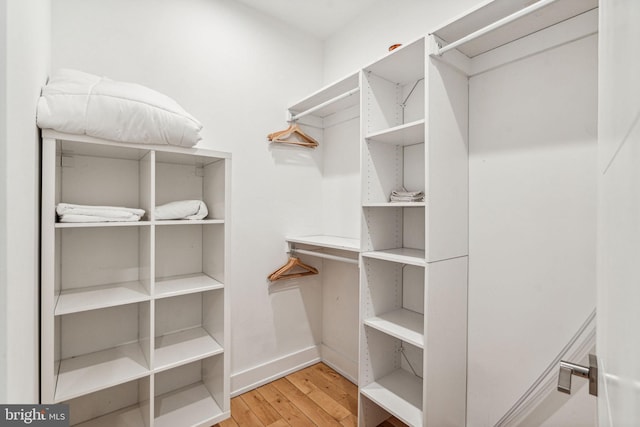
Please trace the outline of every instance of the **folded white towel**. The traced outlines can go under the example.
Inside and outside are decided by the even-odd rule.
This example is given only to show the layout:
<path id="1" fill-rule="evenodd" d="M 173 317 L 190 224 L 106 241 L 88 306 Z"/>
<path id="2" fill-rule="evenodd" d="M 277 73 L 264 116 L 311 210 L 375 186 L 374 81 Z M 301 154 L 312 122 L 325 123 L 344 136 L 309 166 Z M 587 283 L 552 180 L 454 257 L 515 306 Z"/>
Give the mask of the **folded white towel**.
<path id="1" fill-rule="evenodd" d="M 61 222 L 106 222 L 121 221 L 125 222 L 132 221 L 139 221 L 146 211 L 142 209 L 111 206 L 100 206 L 82 205 L 63 203 L 59 203 L 56 207 L 56 211 L 60 218 Z"/>
<path id="2" fill-rule="evenodd" d="M 65 214 L 60 216 L 60 222 L 67 223 L 83 223 L 106 222 L 135 222 L 140 220 L 140 217 L 132 214 L 127 217 L 116 218 L 110 217 L 105 217 L 89 215 Z"/>
<path id="3" fill-rule="evenodd" d="M 390 199 L 391 202 L 420 202 L 424 201 L 424 193 L 421 191 L 408 191 L 404 188 L 401 190 L 395 190 L 391 192 Z"/>
<path id="4" fill-rule="evenodd" d="M 208 215 L 208 210 L 206 204 L 200 200 L 185 200 L 181 201 L 176 201 L 155 207 L 155 219 L 158 220 L 183 219 L 196 220 L 200 220 L 204 218 Z"/>

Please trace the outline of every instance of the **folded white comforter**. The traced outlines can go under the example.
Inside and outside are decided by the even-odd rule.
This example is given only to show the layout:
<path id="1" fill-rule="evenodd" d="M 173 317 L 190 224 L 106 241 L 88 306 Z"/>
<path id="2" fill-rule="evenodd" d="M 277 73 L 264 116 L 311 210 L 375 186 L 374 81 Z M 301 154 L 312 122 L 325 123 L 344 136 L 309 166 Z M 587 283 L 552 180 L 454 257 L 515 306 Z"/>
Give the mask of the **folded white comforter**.
<path id="1" fill-rule="evenodd" d="M 124 222 L 139 221 L 146 212 L 142 209 L 122 207 L 81 205 L 64 203 L 59 203 L 56 207 L 56 212 L 60 218 L 60 222 Z"/>
<path id="2" fill-rule="evenodd" d="M 167 144 L 179 146 L 192 147 L 200 140 L 201 123 L 188 113 L 170 97 L 137 84 L 116 81 L 75 70 L 62 69 L 52 77 L 42 91 L 37 108 L 37 123 L 40 128 L 48 128 L 67 133 L 93 136 L 119 142 L 150 144 Z"/>
<path id="3" fill-rule="evenodd" d="M 176 201 L 155 207 L 155 219 L 158 220 L 184 219 L 193 220 L 199 220 L 205 218 L 208 214 L 208 210 L 206 204 L 200 200 L 185 200 L 181 201 Z"/>

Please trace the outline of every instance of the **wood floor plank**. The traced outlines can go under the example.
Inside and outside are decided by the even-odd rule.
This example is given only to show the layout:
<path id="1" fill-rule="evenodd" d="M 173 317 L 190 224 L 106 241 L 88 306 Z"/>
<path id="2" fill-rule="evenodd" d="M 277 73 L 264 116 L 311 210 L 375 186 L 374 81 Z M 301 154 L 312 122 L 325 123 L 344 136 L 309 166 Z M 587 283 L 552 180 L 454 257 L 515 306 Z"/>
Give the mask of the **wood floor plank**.
<path id="1" fill-rule="evenodd" d="M 262 386 L 261 386 L 256 389 L 263 397 L 267 401 L 271 403 L 278 399 L 287 399 L 274 387 L 273 383 L 268 383 Z"/>
<path id="2" fill-rule="evenodd" d="M 231 399 L 231 418 L 212 427 L 356 427 L 358 423 L 357 415 L 358 405 L 358 391 L 357 386 L 323 363 L 318 363 Z M 408 427 L 397 419 L 391 417 L 377 427 Z"/>
<path id="3" fill-rule="evenodd" d="M 318 363 L 311 367 L 313 376 L 312 380 L 315 384 L 320 385 L 333 396 L 336 401 L 346 408 L 357 417 L 358 407 L 358 391 L 357 386 L 328 366 L 323 363 Z"/>
<path id="4" fill-rule="evenodd" d="M 314 369 L 315 365 L 304 370 L 297 372 L 297 378 L 300 382 L 304 381 L 304 386 L 313 390 L 307 395 L 327 412 L 338 421 L 343 419 L 352 414 L 357 416 L 357 389 L 346 392 L 339 387 L 336 387 L 336 381 L 331 382 L 321 373 Z"/>
<path id="5" fill-rule="evenodd" d="M 314 427 L 315 425 L 310 419 L 291 402 L 271 383 L 269 383 L 257 389 L 264 399 L 270 403 L 283 419 L 287 421 L 290 425 L 298 427 Z"/>
<path id="6" fill-rule="evenodd" d="M 311 382 L 308 377 L 307 370 L 308 368 L 301 370 L 288 375 L 286 378 L 304 394 L 308 394 L 314 390 L 315 388 Z"/>
<path id="7" fill-rule="evenodd" d="M 389 422 L 392 427 L 407 427 L 407 425 L 398 419 L 394 417 L 392 417 L 385 421 L 388 422 Z"/>
<path id="8" fill-rule="evenodd" d="M 308 397 L 312 400 L 321 408 L 331 416 L 337 421 L 340 421 L 352 414 L 350 411 L 335 400 L 329 395 L 323 391 L 319 389 L 317 389 L 308 394 Z"/>
<path id="9" fill-rule="evenodd" d="M 265 426 L 271 425 L 282 419 L 280 415 L 260 393 L 256 390 L 252 390 L 245 393 L 240 396 L 248 407 Z"/>
<path id="10" fill-rule="evenodd" d="M 356 416 L 357 418 L 358 412 L 358 401 L 357 397 L 355 397 L 348 395 L 350 396 L 347 396 L 337 400 L 337 402 L 349 411 L 351 415 Z"/>
<path id="11" fill-rule="evenodd" d="M 349 402 L 345 401 L 346 405 L 341 404 L 342 400 L 348 398 L 347 393 L 336 389 L 326 378 L 314 370 L 312 366 L 291 374 L 286 377 L 293 384 L 303 393 L 305 394 L 326 412 L 333 417 L 336 421 L 340 421 L 352 414 Z M 357 400 L 356 402 L 356 415 L 357 413 Z"/>
<path id="12" fill-rule="evenodd" d="M 232 418 L 232 417 L 222 421 L 214 426 L 215 427 L 239 427 L 238 423 Z"/>
<path id="13" fill-rule="evenodd" d="M 350 414 L 349 416 L 340 421 L 341 425 L 344 427 L 357 427 L 358 425 L 358 420 L 356 415 Z"/>
<path id="14" fill-rule="evenodd" d="M 319 426 L 341 426 L 338 422 L 295 386 L 286 378 L 282 378 L 273 382 L 274 386 L 284 395 L 314 423 Z"/>
<path id="15" fill-rule="evenodd" d="M 239 426 L 247 426 L 264 427 L 264 425 L 245 403 L 241 396 L 231 399 L 231 408 L 232 418 L 236 421 Z"/>
<path id="16" fill-rule="evenodd" d="M 333 386 L 338 388 L 346 393 L 351 395 L 357 399 L 358 390 L 357 385 L 353 383 L 325 364 L 323 363 L 317 363 L 310 368 L 314 369 L 312 370 L 327 379 Z"/>

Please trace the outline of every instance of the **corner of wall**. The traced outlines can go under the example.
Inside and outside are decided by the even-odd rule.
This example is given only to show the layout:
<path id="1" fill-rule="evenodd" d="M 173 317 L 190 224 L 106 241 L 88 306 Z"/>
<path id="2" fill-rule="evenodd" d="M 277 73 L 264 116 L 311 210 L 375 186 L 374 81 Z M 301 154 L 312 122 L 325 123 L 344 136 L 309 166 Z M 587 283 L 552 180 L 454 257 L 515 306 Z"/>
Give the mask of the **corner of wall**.
<path id="1" fill-rule="evenodd" d="M 39 136 L 35 114 L 39 95 L 49 73 L 51 54 L 51 0 L 10 0 L 3 3 L 2 17 L 6 31 L 2 36 L 2 57 L 4 64 L 1 84 L 5 102 L 0 108 L 0 121 L 3 125 L 0 149 L 4 163 L 2 169 L 4 173 L 0 180 L 0 236 L 4 246 L 0 248 L 0 280 L 4 318 L 0 322 L 0 356 L 5 356 L 0 361 L 0 382 L 5 388 L 0 395 L 0 401 L 7 403 L 39 403 L 39 213 L 40 185 Z M 19 214 L 16 210 L 7 210 L 8 206 L 20 206 L 24 208 Z"/>
<path id="2" fill-rule="evenodd" d="M 6 330 L 7 326 L 6 311 L 6 297 L 7 275 L 6 255 L 7 251 L 6 228 L 6 214 L 7 210 L 6 201 L 6 176 L 4 172 L 6 169 L 6 116 L 7 112 L 6 97 L 6 84 L 7 36 L 6 31 L 7 25 L 6 13 L 7 7 L 6 2 L 0 2 L 0 28 L 4 30 L 0 32 L 0 61 L 3 65 L 0 69 L 0 100 L 0 172 L 0 216 L 0 402 L 5 402 L 7 397 L 6 380 L 7 361 L 6 354 Z"/>

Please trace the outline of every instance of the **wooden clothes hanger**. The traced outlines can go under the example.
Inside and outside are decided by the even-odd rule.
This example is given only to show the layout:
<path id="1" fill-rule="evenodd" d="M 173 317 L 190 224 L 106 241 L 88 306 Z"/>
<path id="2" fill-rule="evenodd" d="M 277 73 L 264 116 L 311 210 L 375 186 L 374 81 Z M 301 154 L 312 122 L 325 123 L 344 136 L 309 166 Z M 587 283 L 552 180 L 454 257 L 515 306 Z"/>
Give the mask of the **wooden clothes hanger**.
<path id="1" fill-rule="evenodd" d="M 281 267 L 269 275 L 268 278 L 271 281 L 290 279 L 310 275 L 314 275 L 320 273 L 317 269 L 300 261 L 300 259 L 294 256 L 290 256 L 286 264 Z M 300 268 L 305 271 L 300 272 L 296 272 L 292 273 L 291 271 L 297 268 Z"/>
<path id="2" fill-rule="evenodd" d="M 317 147 L 319 144 L 315 139 L 308 135 L 294 122 L 290 124 L 288 128 L 281 131 L 274 132 L 269 134 L 268 137 L 269 141 L 303 146 L 313 148 Z M 287 139 L 295 135 L 302 140 L 291 140 Z"/>

